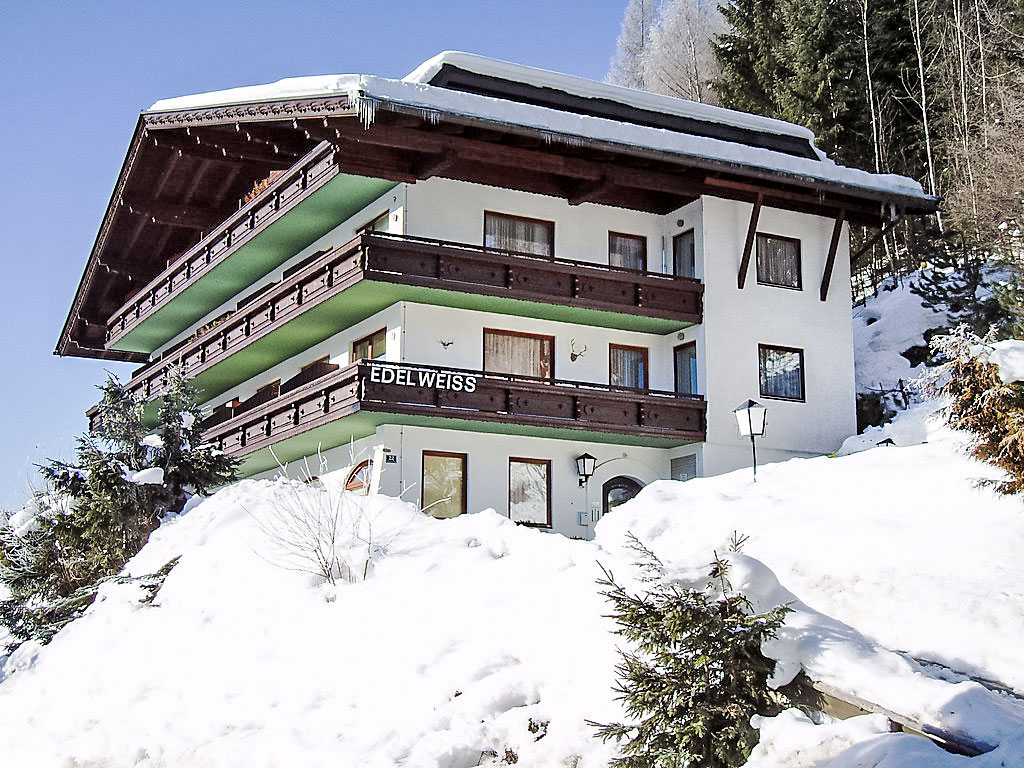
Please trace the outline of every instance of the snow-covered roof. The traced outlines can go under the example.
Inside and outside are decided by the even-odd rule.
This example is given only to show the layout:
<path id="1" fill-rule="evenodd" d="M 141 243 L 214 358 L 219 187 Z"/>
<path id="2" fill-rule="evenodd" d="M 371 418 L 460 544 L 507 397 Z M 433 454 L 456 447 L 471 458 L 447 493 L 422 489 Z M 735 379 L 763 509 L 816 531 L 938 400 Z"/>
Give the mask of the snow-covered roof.
<path id="1" fill-rule="evenodd" d="M 172 112 L 252 103 L 347 96 L 369 123 L 378 107 L 413 109 L 429 115 L 443 114 L 540 130 L 554 138 L 561 135 L 682 155 L 715 164 L 746 167 L 896 196 L 930 200 L 918 182 L 903 176 L 873 173 L 838 165 L 813 146 L 813 134 L 808 129 L 777 120 L 670 97 L 600 83 L 582 78 L 459 52 L 444 52 L 426 62 L 401 80 L 354 74 L 288 78 L 273 83 L 179 97 L 155 102 L 148 112 Z M 674 130 L 502 98 L 428 84 L 446 66 L 508 82 L 556 91 L 579 98 L 613 102 L 647 113 L 654 112 L 732 128 L 805 141 L 815 156 L 802 156 L 732 140 Z"/>

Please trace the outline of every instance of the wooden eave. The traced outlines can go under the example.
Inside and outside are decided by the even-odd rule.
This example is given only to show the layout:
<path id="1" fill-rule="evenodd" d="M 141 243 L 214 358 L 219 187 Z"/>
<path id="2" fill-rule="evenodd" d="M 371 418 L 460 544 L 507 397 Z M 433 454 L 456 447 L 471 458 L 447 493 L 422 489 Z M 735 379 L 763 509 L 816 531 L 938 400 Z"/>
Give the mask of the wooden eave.
<path id="1" fill-rule="evenodd" d="M 336 145 L 343 172 L 407 182 L 438 176 L 565 198 L 572 204 L 589 202 L 665 214 L 705 194 L 835 218 L 842 215 L 853 224 L 878 226 L 894 216 L 932 213 L 938 207 L 934 198 L 905 196 L 787 173 L 483 119 L 376 100 L 371 121 L 345 95 L 142 114 L 58 344 L 56 353 L 134 361 L 144 361 L 145 355 L 106 349 L 103 337 L 104 323 L 138 290 L 196 243 L 212 222 L 236 212 L 241 197 L 269 172 L 286 168 L 323 139 Z"/>

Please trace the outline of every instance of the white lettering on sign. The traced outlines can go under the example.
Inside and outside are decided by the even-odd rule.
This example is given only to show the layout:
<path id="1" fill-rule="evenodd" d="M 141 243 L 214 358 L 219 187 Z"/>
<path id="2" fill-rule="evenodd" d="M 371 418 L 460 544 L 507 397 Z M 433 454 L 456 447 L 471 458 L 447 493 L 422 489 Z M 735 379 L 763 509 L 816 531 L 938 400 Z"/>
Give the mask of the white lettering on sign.
<path id="1" fill-rule="evenodd" d="M 475 392 L 478 378 L 474 375 L 415 368 L 399 368 L 391 366 L 373 364 L 370 369 L 370 381 L 374 383 L 391 384 L 402 386 L 425 388 L 434 388 L 442 390 Z"/>

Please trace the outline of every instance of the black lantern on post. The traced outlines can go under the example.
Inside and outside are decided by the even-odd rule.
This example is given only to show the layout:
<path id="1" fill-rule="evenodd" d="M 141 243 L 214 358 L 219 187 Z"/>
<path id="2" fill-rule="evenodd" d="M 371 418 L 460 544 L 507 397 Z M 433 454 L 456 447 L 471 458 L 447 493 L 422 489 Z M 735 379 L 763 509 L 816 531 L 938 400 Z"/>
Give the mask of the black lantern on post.
<path id="1" fill-rule="evenodd" d="M 766 407 L 752 400 L 746 402 L 737 407 L 734 411 L 741 436 L 750 435 L 752 452 L 754 481 L 756 482 L 756 457 L 755 436 L 763 436 L 765 432 Z"/>
<path id="2" fill-rule="evenodd" d="M 578 474 L 580 478 L 579 483 L 581 487 L 586 485 L 590 478 L 594 473 L 596 466 L 596 458 L 588 453 L 584 453 L 576 458 L 576 463 Z"/>

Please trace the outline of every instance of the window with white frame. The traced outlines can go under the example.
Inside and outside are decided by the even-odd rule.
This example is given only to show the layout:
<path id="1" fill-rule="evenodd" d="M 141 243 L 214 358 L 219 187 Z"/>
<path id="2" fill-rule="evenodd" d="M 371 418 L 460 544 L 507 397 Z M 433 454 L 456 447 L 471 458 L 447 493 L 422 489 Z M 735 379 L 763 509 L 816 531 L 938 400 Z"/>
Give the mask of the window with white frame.
<path id="1" fill-rule="evenodd" d="M 804 359 L 803 350 L 794 348 L 765 345 L 761 344 L 759 348 L 759 366 L 760 396 L 799 401 L 805 400 L 804 367 Z"/>

